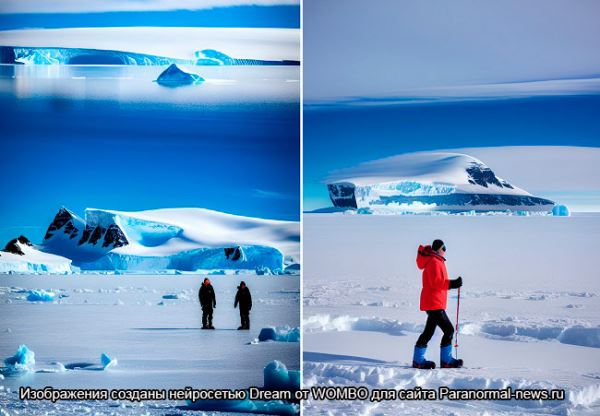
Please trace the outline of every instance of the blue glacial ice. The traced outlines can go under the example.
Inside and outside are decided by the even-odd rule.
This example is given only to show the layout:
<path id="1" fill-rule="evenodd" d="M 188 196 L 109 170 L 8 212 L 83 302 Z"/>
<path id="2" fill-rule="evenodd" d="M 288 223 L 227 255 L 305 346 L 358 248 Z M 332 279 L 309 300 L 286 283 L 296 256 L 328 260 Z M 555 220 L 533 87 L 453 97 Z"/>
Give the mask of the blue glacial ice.
<path id="1" fill-rule="evenodd" d="M 294 370 L 288 370 L 284 363 L 279 362 L 281 361 L 274 360 L 267 365 L 264 369 L 264 388 L 274 390 L 290 390 L 294 391 L 300 389 L 300 371 Z"/>
<path id="2" fill-rule="evenodd" d="M 215 66 L 240 65 L 299 65 L 299 61 L 283 60 L 262 60 L 242 58 L 234 58 L 214 49 L 206 49 L 199 51 L 195 51 L 196 65 Z"/>
<path id="3" fill-rule="evenodd" d="M 212 248 L 208 247 L 185 251 L 171 255 L 159 256 L 148 256 L 133 254 L 123 254 L 115 252 L 110 252 L 95 261 L 76 264 L 83 270 L 119 270 L 142 271 L 153 271 L 171 269 L 186 271 L 223 269 L 236 269 L 257 271 L 266 268 L 273 271 L 281 271 L 283 267 L 283 254 L 275 248 L 262 246 L 241 246 L 245 254 L 245 259 L 241 261 L 228 259 L 223 248 Z"/>
<path id="4" fill-rule="evenodd" d="M 29 372 L 34 370 L 35 362 L 35 353 L 29 349 L 26 345 L 23 344 L 18 347 L 17 351 L 14 356 L 9 357 L 4 360 L 5 367 L 0 368 L 0 374 L 9 376 L 13 375 L 17 375 L 25 372 Z"/>
<path id="5" fill-rule="evenodd" d="M 3 51 L 2 55 L 4 59 L 2 63 L 19 63 L 27 65 L 54 65 L 58 64 L 69 65 L 168 65 L 172 63 L 188 63 L 190 61 L 153 55 L 114 50 L 101 50 L 95 49 L 71 48 L 2 47 L 2 49 L 12 49 L 13 55 L 13 62 L 3 62 L 10 56 L 9 51 Z"/>
<path id="6" fill-rule="evenodd" d="M 200 84 L 205 81 L 200 75 L 192 73 L 187 72 L 178 67 L 177 64 L 172 64 L 160 74 L 156 81 L 158 84 L 169 87 L 172 87 L 188 85 L 196 85 Z"/>
<path id="7" fill-rule="evenodd" d="M 553 209 L 554 202 L 546 199 L 528 195 L 478 193 L 456 192 L 452 186 L 440 185 L 419 185 L 411 181 L 405 183 L 397 183 L 388 187 L 383 185 L 357 185 L 350 183 L 337 183 L 328 185 L 329 194 L 334 206 L 340 208 L 369 209 L 381 207 L 397 208 L 397 212 L 416 212 L 429 210 L 455 212 L 476 210 L 477 211 L 526 211 L 549 211 Z"/>
<path id="8" fill-rule="evenodd" d="M 262 328 L 259 334 L 258 338 L 260 342 L 268 341 L 287 342 L 300 342 L 300 328 L 298 327 L 290 328 L 288 325 L 283 327 L 268 327 Z"/>
<path id="9" fill-rule="evenodd" d="M 569 208 L 565 205 L 562 205 L 558 204 L 559 205 L 555 205 L 552 209 L 552 215 L 555 216 L 570 216 L 570 212 Z"/>
<path id="10" fill-rule="evenodd" d="M 48 65 L 154 65 L 161 66 L 174 64 L 191 65 L 299 65 L 299 61 L 283 60 L 263 60 L 248 58 L 234 58 L 213 49 L 207 49 L 195 52 L 195 57 L 191 59 L 181 59 L 126 51 L 79 48 L 47 47 L 26 47 L 0 46 L 0 64 Z"/>
<path id="11" fill-rule="evenodd" d="M 34 289 L 30 290 L 29 291 L 26 300 L 32 302 L 40 301 L 43 302 L 51 302 L 55 300 L 56 296 L 56 294 L 52 292 L 43 290 L 44 289 L 36 290 L 32 290 Z"/>
<path id="12" fill-rule="evenodd" d="M 243 400 L 199 400 L 195 402 L 187 401 L 187 408 L 192 410 L 216 411 L 242 413 L 251 413 L 281 415 L 299 415 L 300 409 L 298 404 L 279 400 L 265 401 L 251 400 L 247 398 Z M 300 389 L 300 371 L 288 370 L 284 364 L 278 361 L 271 361 L 264 369 L 264 389 L 269 390 L 285 390 L 296 391 Z"/>
<path id="13" fill-rule="evenodd" d="M 247 398 L 243 400 L 201 400 L 194 402 L 188 402 L 187 409 L 196 410 L 224 412 L 239 413 L 263 414 L 272 415 L 295 415 L 299 414 L 299 405 L 294 403 L 288 403 L 280 400 L 266 401 L 251 400 Z"/>
<path id="14" fill-rule="evenodd" d="M 118 362 L 116 358 L 112 358 L 105 353 L 102 353 L 100 358 L 100 362 L 103 369 L 106 369 L 110 367 L 115 366 L 119 363 Z"/>

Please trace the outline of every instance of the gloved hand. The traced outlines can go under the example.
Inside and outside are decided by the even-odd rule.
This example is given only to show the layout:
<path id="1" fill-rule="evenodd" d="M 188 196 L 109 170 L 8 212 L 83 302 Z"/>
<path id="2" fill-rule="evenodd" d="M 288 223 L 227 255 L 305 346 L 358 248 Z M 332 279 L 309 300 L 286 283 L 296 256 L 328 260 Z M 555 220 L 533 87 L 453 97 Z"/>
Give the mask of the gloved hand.
<path id="1" fill-rule="evenodd" d="M 456 289 L 462 286 L 463 282 L 462 281 L 462 277 L 459 276 L 457 279 L 451 280 L 450 281 L 449 288 L 452 289 Z"/>

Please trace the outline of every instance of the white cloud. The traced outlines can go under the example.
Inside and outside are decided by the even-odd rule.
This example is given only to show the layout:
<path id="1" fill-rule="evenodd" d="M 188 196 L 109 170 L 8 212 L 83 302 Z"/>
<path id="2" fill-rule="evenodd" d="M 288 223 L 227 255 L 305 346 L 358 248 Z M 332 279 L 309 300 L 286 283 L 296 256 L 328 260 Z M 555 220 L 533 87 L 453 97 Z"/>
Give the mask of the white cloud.
<path id="1" fill-rule="evenodd" d="M 416 104 L 481 100 L 491 100 L 521 98 L 541 96 L 550 96 L 594 94 L 600 94 L 600 78 L 582 78 L 580 79 L 564 79 L 499 83 L 459 85 L 442 87 L 433 87 L 406 89 L 376 96 L 337 98 L 333 102 L 329 99 L 305 100 L 310 105 L 326 105 L 330 104 L 351 106 L 388 105 L 412 105 Z"/>

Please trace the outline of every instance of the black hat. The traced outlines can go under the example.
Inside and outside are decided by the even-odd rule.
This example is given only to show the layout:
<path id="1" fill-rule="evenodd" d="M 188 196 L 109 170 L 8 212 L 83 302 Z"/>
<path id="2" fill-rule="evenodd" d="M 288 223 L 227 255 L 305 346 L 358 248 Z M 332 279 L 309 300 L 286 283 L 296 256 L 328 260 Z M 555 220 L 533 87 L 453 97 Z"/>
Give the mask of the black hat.
<path id="1" fill-rule="evenodd" d="M 438 251 L 440 248 L 444 246 L 444 242 L 442 240 L 438 239 L 437 239 L 435 240 L 434 240 L 431 246 L 431 247 L 434 251 Z"/>
<path id="2" fill-rule="evenodd" d="M 243 284 L 243 286 L 246 286 L 245 282 L 243 281 L 240 282 L 240 288 Z"/>

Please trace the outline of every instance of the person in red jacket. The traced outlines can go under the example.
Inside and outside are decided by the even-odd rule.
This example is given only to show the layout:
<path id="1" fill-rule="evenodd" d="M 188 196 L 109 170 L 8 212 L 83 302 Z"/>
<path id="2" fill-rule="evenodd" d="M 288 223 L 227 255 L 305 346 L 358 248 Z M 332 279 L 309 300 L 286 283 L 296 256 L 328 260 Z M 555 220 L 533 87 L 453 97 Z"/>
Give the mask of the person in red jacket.
<path id="1" fill-rule="evenodd" d="M 427 312 L 427 321 L 423 332 L 419 337 L 414 348 L 413 361 L 412 367 L 423 369 L 435 369 L 435 362 L 425 360 L 425 353 L 429 342 L 438 326 L 442 329 L 443 333 L 441 342 L 440 363 L 441 368 L 455 368 L 462 367 L 463 361 L 452 357 L 452 340 L 454 333 L 454 328 L 445 311 L 447 303 L 447 293 L 449 289 L 454 289 L 462 286 L 462 280 L 460 276 L 453 280 L 449 279 L 445 264 L 446 247 L 442 240 L 437 239 L 429 246 L 419 246 L 416 262 L 419 269 L 423 270 L 422 281 L 422 288 L 420 298 L 420 310 Z"/>

